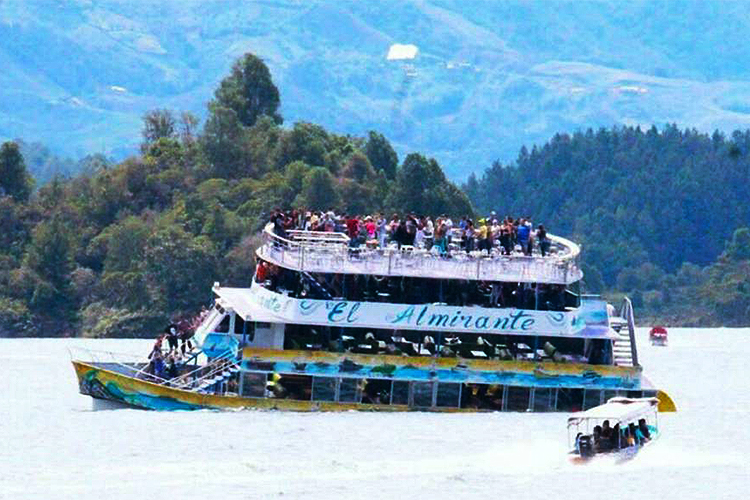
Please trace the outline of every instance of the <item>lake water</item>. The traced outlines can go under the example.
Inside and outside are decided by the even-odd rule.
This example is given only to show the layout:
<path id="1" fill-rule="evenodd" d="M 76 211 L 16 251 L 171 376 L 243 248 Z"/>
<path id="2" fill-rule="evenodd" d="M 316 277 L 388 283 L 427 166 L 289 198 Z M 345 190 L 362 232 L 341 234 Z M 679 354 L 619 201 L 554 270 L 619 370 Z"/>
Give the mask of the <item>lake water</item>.
<path id="1" fill-rule="evenodd" d="M 567 462 L 566 414 L 436 414 L 420 413 L 382 414 L 361 412 L 302 414 L 262 411 L 214 412 L 151 412 L 131 409 L 93 410 L 90 398 L 79 395 L 67 348 L 73 346 L 148 354 L 150 341 L 128 340 L 0 340 L 0 499 L 93 499 L 366 498 L 522 498 L 526 499 L 621 498 L 747 498 L 750 485 L 750 385 L 747 364 L 750 329 L 671 329 L 668 348 L 652 347 L 645 342 L 646 332 L 639 329 L 639 354 L 647 376 L 674 398 L 680 413 L 659 415 L 663 436 L 628 463 L 618 465 L 604 462 L 575 467 Z"/>

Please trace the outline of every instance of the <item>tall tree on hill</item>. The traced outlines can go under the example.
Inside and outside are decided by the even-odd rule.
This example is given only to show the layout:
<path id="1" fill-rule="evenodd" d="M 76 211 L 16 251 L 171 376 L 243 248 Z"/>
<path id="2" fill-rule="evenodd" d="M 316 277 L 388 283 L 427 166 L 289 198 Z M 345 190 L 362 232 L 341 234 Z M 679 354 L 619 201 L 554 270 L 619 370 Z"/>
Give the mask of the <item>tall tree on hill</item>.
<path id="1" fill-rule="evenodd" d="M 208 172 L 203 172 L 204 178 L 219 177 L 226 178 L 239 176 L 243 165 L 244 150 L 243 145 L 246 134 L 246 130 L 239 121 L 236 112 L 230 108 L 215 106 L 205 124 L 202 139 L 203 150 L 211 163 L 211 167 Z"/>
<path id="2" fill-rule="evenodd" d="M 151 144 L 163 138 L 172 138 L 176 136 L 175 127 L 176 122 L 172 111 L 165 109 L 156 109 L 148 112 L 143 116 L 143 125 L 142 134 L 146 144 Z"/>
<path id="3" fill-rule="evenodd" d="M 365 153 L 370 162 L 375 169 L 384 171 L 387 178 L 391 179 L 395 178 L 398 165 L 398 158 L 397 154 L 387 139 L 381 134 L 371 130 L 368 135 L 368 139 L 365 145 Z"/>
<path id="4" fill-rule="evenodd" d="M 215 93 L 215 98 L 209 105 L 210 109 L 217 106 L 233 110 L 242 124 L 247 127 L 254 125 L 258 118 L 263 115 L 269 116 L 278 124 L 282 123 L 282 118 L 278 111 L 280 104 L 280 95 L 278 89 L 273 82 L 268 68 L 262 60 L 253 54 L 247 53 L 234 64 L 230 75 L 223 79 Z"/>
<path id="5" fill-rule="evenodd" d="M 4 143 L 0 149 L 0 197 L 5 195 L 13 197 L 17 201 L 23 202 L 27 201 L 31 193 L 33 186 L 33 181 L 28 172 L 23 157 L 20 152 L 18 144 L 14 142 L 10 141 Z"/>
<path id="6" fill-rule="evenodd" d="M 397 174 L 388 198 L 387 205 L 401 212 L 415 212 L 419 214 L 439 215 L 445 213 L 455 216 L 472 214 L 473 210 L 471 204 L 465 194 L 457 187 L 446 179 L 444 174 L 436 160 L 427 158 L 417 153 L 411 153 L 406 157 Z"/>

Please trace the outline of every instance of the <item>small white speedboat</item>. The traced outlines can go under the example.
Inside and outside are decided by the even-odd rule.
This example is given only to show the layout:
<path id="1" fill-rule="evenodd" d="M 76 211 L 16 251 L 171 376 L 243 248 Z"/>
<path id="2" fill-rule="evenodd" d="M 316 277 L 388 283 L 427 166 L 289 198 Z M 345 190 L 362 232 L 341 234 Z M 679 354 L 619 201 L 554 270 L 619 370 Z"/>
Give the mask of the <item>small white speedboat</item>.
<path id="1" fill-rule="evenodd" d="M 571 461 L 575 463 L 585 463 L 595 458 L 607 456 L 619 462 L 631 459 L 644 447 L 652 443 L 659 436 L 658 421 L 658 398 L 634 398 L 614 397 L 604 404 L 570 416 L 568 420 L 568 432 Z"/>

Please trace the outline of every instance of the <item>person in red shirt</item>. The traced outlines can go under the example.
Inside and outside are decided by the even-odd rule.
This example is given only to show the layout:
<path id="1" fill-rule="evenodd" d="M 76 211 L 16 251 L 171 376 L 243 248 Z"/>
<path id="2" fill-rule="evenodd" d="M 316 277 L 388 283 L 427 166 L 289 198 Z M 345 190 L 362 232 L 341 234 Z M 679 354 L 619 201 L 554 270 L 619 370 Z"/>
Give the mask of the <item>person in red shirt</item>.
<path id="1" fill-rule="evenodd" d="M 348 235 L 353 241 L 358 236 L 359 228 L 359 222 L 356 217 L 352 215 L 348 217 L 346 221 Z"/>
<path id="2" fill-rule="evenodd" d="M 268 270 L 266 262 L 262 260 L 260 260 L 256 268 L 256 282 L 262 284 L 266 281 Z"/>

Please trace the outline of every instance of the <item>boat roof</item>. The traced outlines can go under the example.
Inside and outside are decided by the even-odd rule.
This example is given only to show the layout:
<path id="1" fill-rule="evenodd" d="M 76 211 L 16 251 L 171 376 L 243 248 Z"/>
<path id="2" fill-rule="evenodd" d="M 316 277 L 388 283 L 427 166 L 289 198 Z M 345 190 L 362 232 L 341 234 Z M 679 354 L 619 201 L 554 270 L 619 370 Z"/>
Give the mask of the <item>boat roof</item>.
<path id="1" fill-rule="evenodd" d="M 607 403 L 573 415 L 568 420 L 568 426 L 581 423 L 586 420 L 603 420 L 607 419 L 619 422 L 630 422 L 657 410 L 658 399 L 654 398 L 634 398 L 616 397 L 610 399 Z"/>

